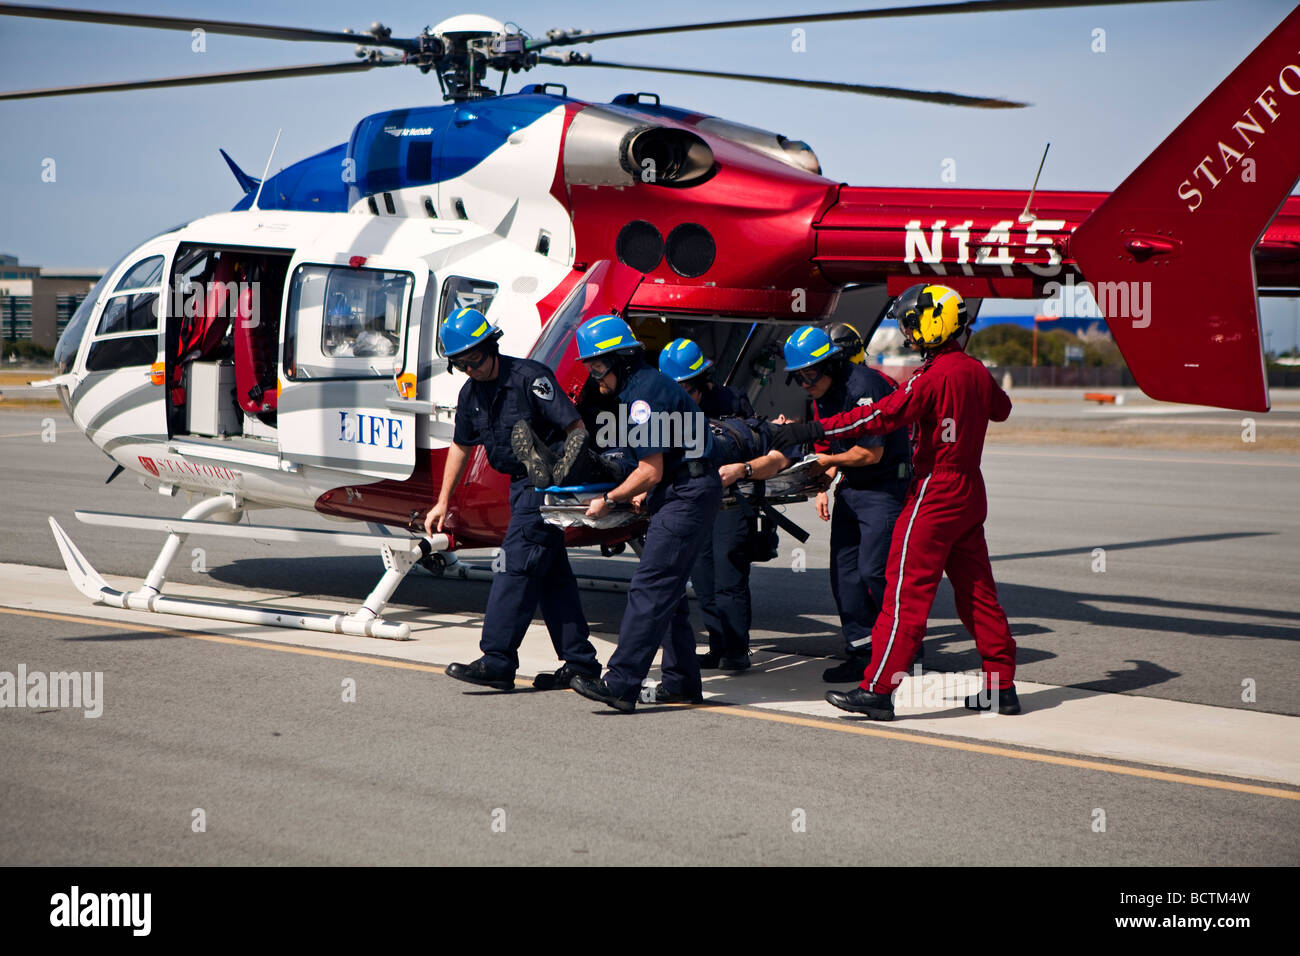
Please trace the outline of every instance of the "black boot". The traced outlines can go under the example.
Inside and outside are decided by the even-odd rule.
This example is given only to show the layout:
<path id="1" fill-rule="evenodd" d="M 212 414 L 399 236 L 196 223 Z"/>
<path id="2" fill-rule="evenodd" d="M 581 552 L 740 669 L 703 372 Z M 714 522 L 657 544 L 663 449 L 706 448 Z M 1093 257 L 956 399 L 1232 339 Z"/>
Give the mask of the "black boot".
<path id="1" fill-rule="evenodd" d="M 509 691 L 514 689 L 513 674 L 506 674 L 498 672 L 493 672 L 485 659 L 481 658 L 468 664 L 452 663 L 447 666 L 445 672 L 447 676 L 469 683 L 481 686 L 485 686 L 504 691 Z"/>
<path id="2" fill-rule="evenodd" d="M 584 430 L 580 429 L 570 432 L 566 436 L 563 450 L 552 470 L 552 481 L 554 486 L 564 486 L 571 483 L 570 477 L 580 473 L 578 466 L 582 459 L 586 457 L 584 453 L 587 447 L 588 433 Z"/>
<path id="3" fill-rule="evenodd" d="M 571 683 L 571 688 L 579 694 L 591 700 L 603 703 L 622 712 L 629 713 L 635 711 L 637 702 L 636 698 L 630 700 L 617 696 L 604 680 L 599 678 L 582 676 L 575 676 Z"/>
<path id="4" fill-rule="evenodd" d="M 1021 713 L 1021 706 L 1013 683 L 995 692 L 990 690 L 966 697 L 965 702 L 966 709 L 980 711 L 990 711 L 996 705 L 999 715 L 1015 715 Z"/>
<path id="5" fill-rule="evenodd" d="M 858 686 L 849 692 L 830 691 L 826 693 L 826 700 L 840 709 L 863 714 L 874 720 L 891 721 L 895 714 L 891 695 L 871 693 Z"/>
<path id="6" fill-rule="evenodd" d="M 534 488 L 539 490 L 553 486 L 552 470 L 555 464 L 555 457 L 544 444 L 537 440 L 536 436 L 528 422 L 522 419 L 513 426 L 511 437 L 511 448 L 519 462 L 527 469 L 529 479 Z"/>

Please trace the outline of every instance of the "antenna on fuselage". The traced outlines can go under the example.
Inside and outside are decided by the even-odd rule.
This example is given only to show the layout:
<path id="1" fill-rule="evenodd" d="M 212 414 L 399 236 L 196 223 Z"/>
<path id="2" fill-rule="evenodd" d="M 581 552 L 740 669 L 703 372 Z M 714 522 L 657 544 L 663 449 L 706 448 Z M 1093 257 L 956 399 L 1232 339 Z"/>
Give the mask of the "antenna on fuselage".
<path id="1" fill-rule="evenodd" d="M 1023 224 L 1035 221 L 1037 217 L 1031 210 L 1031 203 L 1043 169 L 1048 151 L 1050 148 L 1050 141 L 1045 146 L 1044 152 L 1040 160 L 1040 164 L 1026 201 L 1024 209 L 1018 218 L 1018 221 Z"/>
<path id="2" fill-rule="evenodd" d="M 282 132 L 282 128 L 279 128 L 272 149 L 267 159 L 262 178 L 258 185 L 257 191 L 249 210 L 258 210 L 258 203 L 262 189 L 266 181 L 270 166 Z"/>

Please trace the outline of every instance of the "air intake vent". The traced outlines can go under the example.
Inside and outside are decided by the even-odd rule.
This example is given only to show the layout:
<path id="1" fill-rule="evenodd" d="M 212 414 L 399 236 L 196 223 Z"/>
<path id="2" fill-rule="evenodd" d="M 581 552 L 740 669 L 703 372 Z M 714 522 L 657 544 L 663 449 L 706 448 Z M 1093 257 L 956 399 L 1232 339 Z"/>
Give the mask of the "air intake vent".
<path id="1" fill-rule="evenodd" d="M 616 252 L 620 262 L 643 273 L 648 273 L 657 268 L 664 256 L 664 240 L 658 229 L 650 223 L 642 220 L 628 222 L 620 231 L 616 241 Z"/>
<path id="2" fill-rule="evenodd" d="M 708 271 L 716 258 L 716 244 L 710 233 L 703 226 L 693 223 L 684 223 L 673 229 L 667 238 L 667 259 L 672 270 L 683 277 L 691 278 L 699 276 Z"/>
<path id="3" fill-rule="evenodd" d="M 715 168 L 713 153 L 701 137 L 680 129 L 660 127 L 643 127 L 629 132 L 621 145 L 621 164 L 640 183 L 679 187 L 689 187 L 703 182 L 712 176 Z"/>

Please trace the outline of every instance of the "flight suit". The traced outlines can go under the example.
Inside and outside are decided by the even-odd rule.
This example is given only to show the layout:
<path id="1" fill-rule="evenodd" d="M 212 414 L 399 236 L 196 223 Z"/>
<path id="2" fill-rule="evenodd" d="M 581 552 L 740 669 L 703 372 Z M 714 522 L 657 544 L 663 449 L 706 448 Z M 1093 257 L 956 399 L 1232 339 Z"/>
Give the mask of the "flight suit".
<path id="1" fill-rule="evenodd" d="M 927 619 L 941 576 L 946 572 L 953 587 L 956 610 L 982 656 L 986 686 L 1009 687 L 1014 680 L 1016 645 L 998 599 L 984 535 L 987 499 L 979 464 L 989 421 L 1005 421 L 1012 403 L 981 362 L 968 355 L 953 342 L 933 353 L 905 386 L 873 404 L 822 420 L 828 440 L 846 440 L 862 434 L 881 434 L 912 423 L 918 428 L 913 461 L 916 476 L 894 530 L 889 556 L 884 604 L 872 632 L 873 655 L 860 686 L 871 693 L 889 694 L 901 683 L 925 633 Z"/>
<path id="2" fill-rule="evenodd" d="M 855 446 L 882 449 L 882 458 L 875 464 L 859 467 L 841 467 L 831 518 L 830 545 L 831 590 L 839 613 L 843 634 L 849 655 L 864 655 L 871 642 L 872 628 L 884 602 L 886 565 L 894 526 L 899 516 L 911 477 L 911 452 L 906 428 L 898 428 L 884 435 L 872 434 L 850 439 L 830 438 L 815 450 L 838 455 Z M 871 404 L 890 395 L 897 387 L 893 380 L 867 366 L 850 364 L 844 377 L 836 380 L 822 397 L 813 401 L 814 419 L 825 422 L 826 417 Z"/>
<path id="3" fill-rule="evenodd" d="M 480 641 L 483 657 L 505 677 L 512 676 L 518 667 L 518 648 L 539 604 L 557 656 L 578 671 L 595 677 L 601 672 L 581 605 L 577 583 L 568 559 L 562 530 L 546 523 L 539 510 L 544 496 L 529 483 L 525 466 L 519 462 L 511 447 L 511 432 L 517 421 L 527 420 L 540 440 L 550 446 L 562 445 L 567 427 L 581 418 L 547 367 L 532 360 L 500 355 L 498 377 L 493 382 L 466 381 L 459 394 L 453 439 L 458 445 L 483 445 L 491 467 L 511 477 L 510 496 L 511 516 L 502 546 L 504 569 L 493 576 Z"/>
<path id="4" fill-rule="evenodd" d="M 724 498 L 724 505 L 716 517 L 711 535 L 704 540 L 690 575 L 709 636 L 710 653 L 719 657 L 742 658 L 748 654 L 752 611 L 749 584 L 751 563 L 749 547 L 749 525 L 755 512 L 752 502 L 744 495 L 738 493 L 733 497 Z M 711 384 L 703 392 L 698 406 L 710 421 L 731 418 L 751 419 L 755 413 L 745 395 L 725 385 Z"/>
<path id="5" fill-rule="evenodd" d="M 722 487 L 713 459 L 713 437 L 702 412 L 678 384 L 652 367 L 643 365 L 631 373 L 619 393 L 619 403 L 627 407 L 629 422 L 644 421 L 654 413 L 676 412 L 681 416 L 692 415 L 692 437 L 698 440 L 699 457 L 687 458 L 680 436 L 647 434 L 640 437 L 630 430 L 626 447 L 639 461 L 655 453 L 663 454 L 663 478 L 647 495 L 646 506 L 651 515 L 638 567 L 631 578 L 616 649 L 609 661 L 605 681 L 612 692 L 626 700 L 636 700 L 659 645 L 663 644 L 662 686 L 673 693 L 691 697 L 698 696 L 702 686 L 686 594 L 686 582 L 702 543 L 709 537 L 721 501 Z"/>

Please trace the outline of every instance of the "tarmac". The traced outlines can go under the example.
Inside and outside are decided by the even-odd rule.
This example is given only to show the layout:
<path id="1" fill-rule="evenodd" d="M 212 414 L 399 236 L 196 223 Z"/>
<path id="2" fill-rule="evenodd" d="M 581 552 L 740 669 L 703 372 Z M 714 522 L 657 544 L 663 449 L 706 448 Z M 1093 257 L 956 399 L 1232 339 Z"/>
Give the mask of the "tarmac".
<path id="1" fill-rule="evenodd" d="M 8 532 L 0 546 L 0 670 L 101 671 L 104 715 L 91 721 L 68 709 L 13 709 L 0 714 L 8 770 L 0 784 L 0 862 L 717 862 L 722 863 L 1300 863 L 1300 650 L 1300 516 L 1293 502 L 1300 456 L 1271 449 L 1269 430 L 1234 452 L 993 443 L 985 452 L 990 547 L 1001 596 L 1020 646 L 1018 684 L 1025 713 L 1012 717 L 971 714 L 960 705 L 979 662 L 943 587 L 931 617 L 924 669 L 902 686 L 896 721 L 884 725 L 845 715 L 825 702 L 820 672 L 841 649 L 827 581 L 826 531 L 807 503 L 787 512 L 814 535 L 799 553 L 785 537 L 777 561 L 754 567 L 754 669 L 738 677 L 706 671 L 704 706 L 645 706 L 626 717 L 567 692 L 495 694 L 444 677 L 447 662 L 473 660 L 488 585 L 411 573 L 385 616 L 410 623 L 414 640 L 396 643 L 93 607 L 70 585 L 45 521 L 52 513 L 115 588 L 135 588 L 161 543 L 145 534 L 78 524 L 73 509 L 179 514 L 186 501 L 149 495 L 124 477 L 105 489 L 108 462 L 60 417 L 57 442 L 41 442 L 43 410 L 0 415 Z M 166 593 L 296 608 L 346 611 L 364 597 L 380 573 L 378 558 L 192 538 Z M 589 591 L 582 596 L 602 661 L 609 658 L 623 596 Z M 544 628 L 535 623 L 521 649 L 521 676 L 556 667 Z M 573 550 L 578 573 L 629 577 L 634 559 Z M 194 838 L 187 814 L 210 803 L 225 827 Z M 509 853 L 490 836 L 495 809 L 517 819 Z M 313 515 L 259 512 L 258 521 L 313 526 Z M 339 695 L 345 680 L 355 681 L 355 703 Z M 466 557 L 487 567 L 489 552 Z"/>

